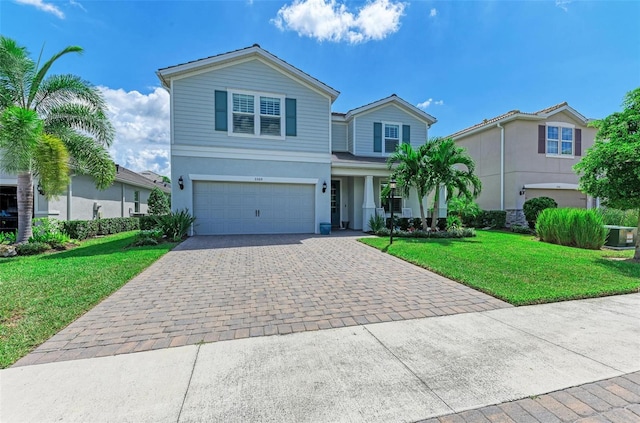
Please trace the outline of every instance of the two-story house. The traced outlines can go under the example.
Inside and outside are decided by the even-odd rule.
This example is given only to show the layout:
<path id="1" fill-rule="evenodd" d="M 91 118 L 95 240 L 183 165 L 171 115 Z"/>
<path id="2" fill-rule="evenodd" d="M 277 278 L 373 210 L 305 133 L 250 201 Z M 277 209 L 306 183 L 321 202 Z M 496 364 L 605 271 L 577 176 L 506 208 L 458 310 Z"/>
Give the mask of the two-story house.
<path id="1" fill-rule="evenodd" d="M 332 226 L 367 230 L 370 216 L 380 209 L 417 216 L 419 204 L 415 194 L 408 198 L 396 197 L 388 204 L 380 199 L 381 186 L 389 179 L 386 159 L 400 143 L 411 143 L 415 147 L 427 141 L 429 128 L 436 119 L 394 95 L 344 113 L 332 113 L 331 108 L 339 92 L 256 45 L 247 48 L 161 69 L 157 73 L 164 87 L 170 92 L 171 123 L 172 203 L 174 209 L 189 208 L 197 219 L 193 234 L 318 233 L 320 223 L 331 222 Z"/>
<path id="2" fill-rule="evenodd" d="M 526 113 L 514 110 L 479 123 L 450 135 L 458 145 L 465 148 L 476 163 L 476 173 L 482 181 L 483 189 L 476 202 L 482 209 L 507 211 L 507 224 L 526 224 L 522 208 L 527 199 L 544 196 L 552 198 L 562 207 L 592 208 L 596 206 L 596 200 L 577 190 L 579 179 L 572 167 L 580 161 L 585 151 L 593 145 L 596 129 L 587 126 L 590 121 L 565 102 L 533 113 Z"/>

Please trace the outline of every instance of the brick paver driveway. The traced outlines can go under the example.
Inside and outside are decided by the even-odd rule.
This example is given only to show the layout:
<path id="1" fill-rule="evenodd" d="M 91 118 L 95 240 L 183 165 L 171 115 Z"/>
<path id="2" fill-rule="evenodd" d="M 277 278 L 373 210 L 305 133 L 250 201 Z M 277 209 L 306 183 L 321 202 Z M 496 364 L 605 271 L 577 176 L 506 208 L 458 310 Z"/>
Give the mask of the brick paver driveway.
<path id="1" fill-rule="evenodd" d="M 351 232 L 334 236 L 292 235 L 193 237 L 185 241 L 100 304 L 15 364 L 20 365 L 111 355 L 206 342 L 331 328 L 380 322 L 486 310 L 507 307 L 506 303 L 361 244 L 355 240 L 363 234 Z"/>

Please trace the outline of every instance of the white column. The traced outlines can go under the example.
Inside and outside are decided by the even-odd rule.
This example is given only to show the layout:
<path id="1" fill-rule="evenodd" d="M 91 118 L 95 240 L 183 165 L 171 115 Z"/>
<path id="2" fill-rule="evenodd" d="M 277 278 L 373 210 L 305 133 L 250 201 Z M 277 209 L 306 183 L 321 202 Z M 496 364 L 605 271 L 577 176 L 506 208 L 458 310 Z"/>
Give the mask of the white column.
<path id="1" fill-rule="evenodd" d="M 364 183 L 364 199 L 362 207 L 363 209 L 363 224 L 362 226 L 364 231 L 370 231 L 369 222 L 370 217 L 374 215 L 376 206 L 375 202 L 373 184 L 373 176 L 366 176 Z"/>
<path id="2" fill-rule="evenodd" d="M 440 190 L 439 198 L 438 211 L 438 218 L 446 218 L 447 216 L 447 191 L 445 187 L 441 185 L 438 189 Z"/>
<path id="3" fill-rule="evenodd" d="M 66 201 L 67 199 L 67 221 L 69 221 L 73 220 L 72 216 L 73 194 L 72 186 L 73 176 L 69 179 Z"/>

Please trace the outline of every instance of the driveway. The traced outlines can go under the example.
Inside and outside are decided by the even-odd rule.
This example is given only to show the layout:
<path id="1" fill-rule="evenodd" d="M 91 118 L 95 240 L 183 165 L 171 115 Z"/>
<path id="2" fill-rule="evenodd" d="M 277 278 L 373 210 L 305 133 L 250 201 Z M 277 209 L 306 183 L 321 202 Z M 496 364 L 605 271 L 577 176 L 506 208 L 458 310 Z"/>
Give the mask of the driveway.
<path id="1" fill-rule="evenodd" d="M 202 236 L 189 238 L 108 298 L 18 362 L 15 366 L 113 355 L 200 343 L 299 332 L 496 309 L 511 305 L 357 242 L 362 233 L 342 232 L 333 236 L 299 235 L 227 236 Z"/>

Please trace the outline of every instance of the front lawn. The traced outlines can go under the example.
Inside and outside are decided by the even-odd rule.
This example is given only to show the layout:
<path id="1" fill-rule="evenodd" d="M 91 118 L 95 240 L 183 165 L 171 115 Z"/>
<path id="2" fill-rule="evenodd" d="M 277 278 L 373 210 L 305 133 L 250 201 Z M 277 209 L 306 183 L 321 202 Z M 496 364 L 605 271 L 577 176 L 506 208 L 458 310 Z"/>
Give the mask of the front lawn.
<path id="1" fill-rule="evenodd" d="M 100 238 L 92 239 L 69 251 L 35 256 L 22 256 L 0 259 L 0 368 L 6 368 L 83 314 L 123 285 L 176 245 L 169 243 L 153 246 L 126 248 L 134 239 L 137 232 L 127 232 Z"/>
<path id="2" fill-rule="evenodd" d="M 477 231 L 477 238 L 453 239 L 424 239 L 396 238 L 390 247 L 388 238 L 366 238 L 359 240 L 366 244 L 506 301 L 515 305 L 522 305 L 635 292 L 640 291 L 640 264 L 622 260 L 633 257 L 633 251 L 586 250 L 555 245 L 541 242 L 532 236 L 492 231 Z"/>

